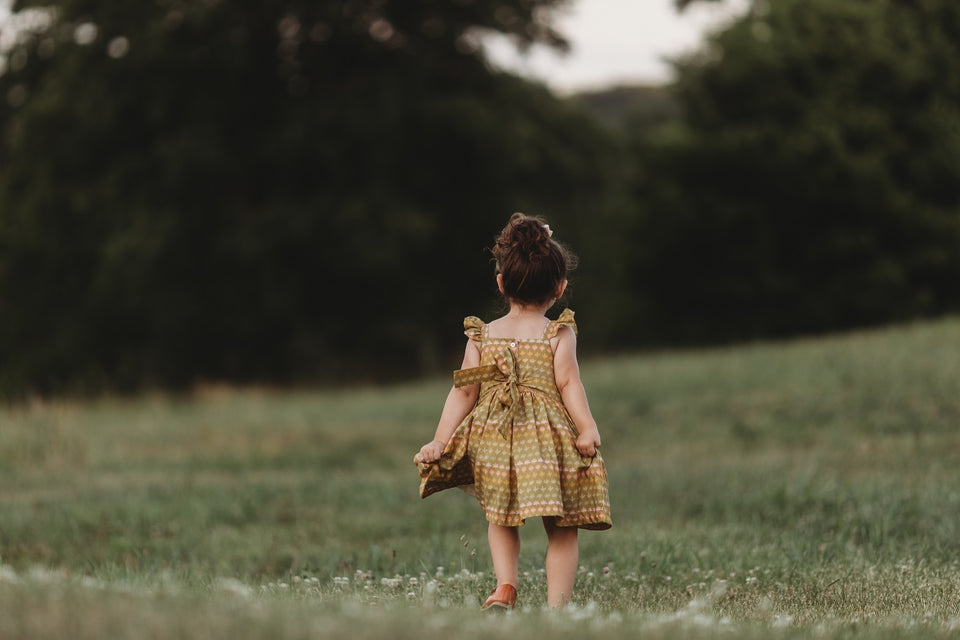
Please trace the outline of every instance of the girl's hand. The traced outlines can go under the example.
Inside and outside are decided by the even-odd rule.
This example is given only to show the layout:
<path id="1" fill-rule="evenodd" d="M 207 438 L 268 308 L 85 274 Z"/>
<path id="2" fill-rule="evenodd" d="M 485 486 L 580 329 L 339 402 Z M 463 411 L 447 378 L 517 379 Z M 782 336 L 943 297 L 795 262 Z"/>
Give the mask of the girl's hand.
<path id="1" fill-rule="evenodd" d="M 422 447 L 413 460 L 417 463 L 432 463 L 439 460 L 445 447 L 445 443 L 441 442 L 437 440 L 433 440 Z"/>
<path id="2" fill-rule="evenodd" d="M 592 457 L 596 456 L 598 450 L 601 444 L 601 440 L 598 432 L 594 430 L 581 433 L 577 438 L 575 445 L 578 450 L 583 456 Z"/>

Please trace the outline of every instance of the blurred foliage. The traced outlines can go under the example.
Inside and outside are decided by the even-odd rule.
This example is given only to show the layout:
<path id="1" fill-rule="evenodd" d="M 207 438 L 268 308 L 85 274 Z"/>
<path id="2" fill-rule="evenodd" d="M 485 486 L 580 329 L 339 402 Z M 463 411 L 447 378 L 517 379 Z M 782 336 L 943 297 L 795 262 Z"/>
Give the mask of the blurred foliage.
<path id="1" fill-rule="evenodd" d="M 260 381 L 372 379 L 386 374 L 412 376 L 444 362 L 447 347 L 463 348 L 458 325 L 480 300 L 492 300 L 492 268 L 482 250 L 514 210 L 546 211 L 561 225 L 606 189 L 609 150 L 586 117 L 540 88 L 489 68 L 478 39 L 486 31 L 506 33 L 522 46 L 566 44 L 546 20 L 560 0 L 482 2 L 266 1 L 247 3 L 157 1 L 132 5 L 68 0 L 54 3 L 20 2 L 15 11 L 50 10 L 50 24 L 22 33 L 0 85 L 0 236 L 4 248 L 0 257 L 0 389 L 97 390 L 103 387 L 186 386 L 204 379 Z"/>
<path id="2" fill-rule="evenodd" d="M 713 36 L 699 52 L 678 62 L 677 97 L 684 115 L 651 137 L 648 131 L 634 146 L 643 168 L 635 193 L 646 209 L 637 219 L 636 234 L 644 240 L 630 270 L 639 289 L 648 295 L 648 331 L 666 341 L 689 343 L 828 331 L 954 311 L 960 307 L 960 120 L 960 6 L 950 0 L 895 1 L 778 0 L 754 3 L 751 12 Z"/>
<path id="3" fill-rule="evenodd" d="M 672 122 L 679 117 L 679 105 L 676 97 L 670 89 L 664 86 L 624 85 L 593 91 L 582 92 L 572 95 L 573 101 L 611 129 L 621 137 L 626 134 L 641 135 L 649 131 L 655 131 L 661 126 Z"/>
<path id="4" fill-rule="evenodd" d="M 227 2 L 162 0 L 123 6 L 85 0 L 15 2 L 16 40 L 0 42 L 0 199 L 0 395 L 190 387 L 204 381 L 336 383 L 404 378 L 447 371 L 459 362 L 464 315 L 493 315 L 498 303 L 487 246 L 513 210 L 543 214 L 582 258 L 567 303 L 580 313 L 585 347 L 596 351 L 821 332 L 948 312 L 960 308 L 960 175 L 960 9 L 948 0 L 756 0 L 747 14 L 711 36 L 699 52 L 675 62 L 679 80 L 669 87 L 623 87 L 568 99 L 490 66 L 483 53 L 483 34 L 504 33 L 520 48 L 569 46 L 550 20 L 564 0 L 427 1 L 357 0 Z"/>

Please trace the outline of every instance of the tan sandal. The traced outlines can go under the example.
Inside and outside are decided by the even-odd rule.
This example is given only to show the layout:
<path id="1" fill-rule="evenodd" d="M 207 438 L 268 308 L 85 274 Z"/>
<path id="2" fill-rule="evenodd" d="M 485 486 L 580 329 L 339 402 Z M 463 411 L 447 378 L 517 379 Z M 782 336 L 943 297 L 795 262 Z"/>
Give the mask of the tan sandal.
<path id="1" fill-rule="evenodd" d="M 513 609 L 517 598 L 517 590 L 513 585 L 507 584 L 502 584 L 492 591 L 490 595 L 481 607 L 481 609 Z"/>

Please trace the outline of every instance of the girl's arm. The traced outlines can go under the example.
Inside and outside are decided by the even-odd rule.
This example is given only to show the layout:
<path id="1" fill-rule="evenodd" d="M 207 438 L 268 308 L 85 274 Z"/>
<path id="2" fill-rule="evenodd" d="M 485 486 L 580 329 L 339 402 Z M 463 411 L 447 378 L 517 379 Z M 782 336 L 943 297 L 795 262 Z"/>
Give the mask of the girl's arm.
<path id="1" fill-rule="evenodd" d="M 455 430 L 474 407 L 479 394 L 480 384 L 476 384 L 460 387 L 451 387 L 445 402 L 433 440 L 422 447 L 414 459 L 416 463 L 431 463 L 439 460 L 446 445 Z M 480 366 L 480 351 L 478 345 L 475 341 L 468 339 L 461 368 L 465 369 Z"/>
<path id="2" fill-rule="evenodd" d="M 601 444 L 598 428 L 589 407 L 585 390 L 581 380 L 576 353 L 576 335 L 572 328 L 564 326 L 559 330 L 554 350 L 554 366 L 555 380 L 563 402 L 576 427 L 579 434 L 576 441 L 576 447 L 582 455 L 591 457 L 595 455 Z"/>

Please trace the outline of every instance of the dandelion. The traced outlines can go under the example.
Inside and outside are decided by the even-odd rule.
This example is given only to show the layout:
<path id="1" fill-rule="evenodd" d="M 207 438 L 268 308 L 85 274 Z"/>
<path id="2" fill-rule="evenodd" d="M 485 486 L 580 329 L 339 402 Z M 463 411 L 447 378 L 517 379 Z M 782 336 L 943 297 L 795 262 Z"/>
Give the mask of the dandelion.
<path id="1" fill-rule="evenodd" d="M 81 584 L 85 587 L 89 588 L 102 589 L 106 588 L 106 584 L 96 579 L 89 576 L 85 576 L 81 578 Z M 221 581 L 221 585 L 225 581 Z"/>
<path id="2" fill-rule="evenodd" d="M 4 565 L 0 565 L 0 582 L 15 583 L 19 581 L 19 578 L 15 570 L 10 567 Z"/>
<path id="3" fill-rule="evenodd" d="M 726 580 L 716 580 L 713 584 L 710 589 L 710 596 L 711 600 L 716 600 L 724 596 L 727 592 L 728 584 Z"/>
<path id="4" fill-rule="evenodd" d="M 786 614 L 777 614 L 774 618 L 771 624 L 775 628 L 784 628 L 789 626 L 793 621 L 793 616 Z"/>
<path id="5" fill-rule="evenodd" d="M 34 566 L 29 569 L 28 574 L 29 578 L 37 582 L 52 584 L 62 581 L 65 577 L 65 573 L 61 571 L 60 572 L 38 566 Z"/>
<path id="6" fill-rule="evenodd" d="M 229 593 L 239 596 L 244 597 L 252 596 L 254 592 L 253 589 L 234 578 L 222 578 L 217 581 L 217 585 L 220 590 Z"/>
<path id="7" fill-rule="evenodd" d="M 580 607 L 572 603 L 566 606 L 564 610 L 571 619 L 576 620 L 587 620 L 595 618 L 598 612 L 598 606 L 596 602 L 592 600 Z"/>

